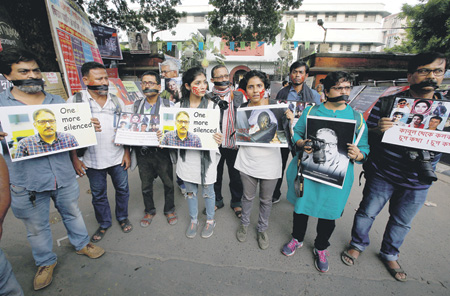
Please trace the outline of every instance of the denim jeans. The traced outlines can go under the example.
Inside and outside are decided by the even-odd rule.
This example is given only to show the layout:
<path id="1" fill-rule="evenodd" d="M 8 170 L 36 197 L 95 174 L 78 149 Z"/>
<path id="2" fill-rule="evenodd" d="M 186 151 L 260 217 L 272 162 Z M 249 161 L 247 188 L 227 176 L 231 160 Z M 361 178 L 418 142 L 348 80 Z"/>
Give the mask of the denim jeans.
<path id="1" fill-rule="evenodd" d="M 129 197 L 128 174 L 122 165 L 118 165 L 100 170 L 89 168 L 85 171 L 89 179 L 92 196 L 92 203 L 94 207 L 96 218 L 101 228 L 109 228 L 112 224 L 111 211 L 108 200 L 107 193 L 107 174 L 109 174 L 116 192 L 115 197 L 116 203 L 115 212 L 117 221 L 121 221 L 128 217 L 128 203 Z"/>
<path id="2" fill-rule="evenodd" d="M 191 221 L 197 221 L 198 217 L 198 186 L 201 186 L 201 185 L 184 181 L 186 188 L 186 197 L 188 201 L 189 213 Z M 213 183 L 208 185 L 203 185 L 202 188 L 202 193 L 205 199 L 205 206 L 206 210 L 207 220 L 213 220 L 215 212 L 215 198 L 214 187 Z"/>
<path id="3" fill-rule="evenodd" d="M 399 249 L 410 229 L 412 221 L 426 200 L 428 189 L 414 190 L 390 183 L 378 176 L 374 175 L 367 178 L 363 193 L 363 198 L 355 215 L 352 231 L 352 241 L 349 243 L 362 251 L 370 244 L 369 236 L 369 232 L 376 217 L 389 200 L 389 212 L 390 216 L 384 234 L 380 252 L 381 257 L 385 260 L 393 261 L 398 259 Z"/>
<path id="4" fill-rule="evenodd" d="M 9 262 L 1 249 L 0 250 L 0 295 L 18 296 L 22 296 L 24 295 L 21 287 L 19 283 L 18 283 L 12 270 L 11 264 Z"/>
<path id="5" fill-rule="evenodd" d="M 228 169 L 229 181 L 230 179 L 229 185 L 231 196 L 231 201 L 230 206 L 233 208 L 237 207 L 241 207 L 241 201 L 243 193 L 243 188 L 241 179 L 239 171 L 234 168 L 234 166 L 237 155 L 238 150 L 225 148 L 219 148 L 221 155 L 221 157 L 217 167 L 217 177 L 215 185 L 214 183 L 214 188 L 216 199 L 216 205 L 219 206 L 223 204 L 222 188 L 222 184 L 224 167 L 225 161 Z"/>
<path id="6" fill-rule="evenodd" d="M 50 199 L 53 199 L 56 208 L 61 215 L 64 224 L 70 241 L 77 251 L 80 250 L 89 243 L 89 236 L 82 216 L 78 206 L 79 188 L 77 181 L 75 179 L 72 184 L 66 187 L 62 187 L 55 190 L 42 192 L 29 192 L 25 188 L 10 185 L 12 198 L 11 207 L 15 216 L 23 221 L 26 227 L 28 240 L 31 246 L 33 255 L 37 266 L 46 266 L 51 265 L 56 262 L 57 258 L 56 254 L 52 251 L 53 243 L 49 220 Z M 34 203 L 30 200 L 33 193 L 35 197 Z"/>
<path id="7" fill-rule="evenodd" d="M 167 215 L 175 211 L 174 199 L 173 166 L 169 154 L 158 148 L 149 147 L 145 149 L 138 147 L 136 153 L 137 161 L 142 187 L 142 192 L 145 209 L 146 214 L 154 215 L 156 211 L 153 198 L 153 182 L 155 177 L 159 176 L 163 183 L 164 187 L 164 195 L 165 201 L 164 210 L 164 214 Z"/>

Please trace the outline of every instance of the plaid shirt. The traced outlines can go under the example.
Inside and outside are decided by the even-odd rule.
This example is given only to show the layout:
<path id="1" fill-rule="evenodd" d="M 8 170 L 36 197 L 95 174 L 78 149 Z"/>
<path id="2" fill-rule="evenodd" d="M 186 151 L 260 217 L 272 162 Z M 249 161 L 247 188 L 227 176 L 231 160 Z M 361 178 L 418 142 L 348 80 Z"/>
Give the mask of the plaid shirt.
<path id="1" fill-rule="evenodd" d="M 177 134 L 177 131 L 171 131 L 167 133 L 166 133 L 161 143 L 161 145 L 172 146 L 185 147 L 189 147 L 200 148 L 202 147 L 200 138 L 196 135 L 189 132 L 187 133 L 187 137 L 183 140 L 180 139 Z"/>
<path id="2" fill-rule="evenodd" d="M 71 148 L 79 146 L 79 145 L 75 137 L 71 134 L 67 133 L 57 132 L 56 135 L 56 139 L 50 144 L 42 140 L 39 134 L 32 135 L 21 140 L 18 144 L 17 153 L 16 151 L 15 158 L 17 158 L 50 152 L 63 150 L 64 149 Z"/>

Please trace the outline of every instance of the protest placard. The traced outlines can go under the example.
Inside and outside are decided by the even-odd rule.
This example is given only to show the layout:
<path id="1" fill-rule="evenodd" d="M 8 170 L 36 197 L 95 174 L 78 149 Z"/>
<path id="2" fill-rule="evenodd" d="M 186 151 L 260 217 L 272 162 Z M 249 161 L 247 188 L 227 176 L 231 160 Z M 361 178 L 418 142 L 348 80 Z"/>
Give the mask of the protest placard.
<path id="1" fill-rule="evenodd" d="M 182 97 L 181 92 L 182 78 L 181 76 L 179 77 L 170 78 L 162 79 L 161 82 L 161 95 L 160 93 L 161 98 L 164 98 L 169 100 L 175 103 L 179 101 Z"/>
<path id="2" fill-rule="evenodd" d="M 120 115 L 116 133 L 115 142 L 117 144 L 122 144 L 134 146 L 159 146 L 159 142 L 156 133 L 160 127 L 160 122 L 159 115 L 140 114 L 136 114 L 127 112 L 122 112 Z"/>
<path id="3" fill-rule="evenodd" d="M 89 104 L 85 103 L 67 104 L 31 105 L 20 106 L 2 107 L 2 111 L 0 115 L 3 130 L 9 135 L 5 137 L 12 161 L 19 161 L 31 158 L 39 157 L 94 145 L 98 144 L 97 143 L 94 127 L 91 121 L 92 117 Z"/>
<path id="4" fill-rule="evenodd" d="M 349 162 L 347 154 L 347 143 L 353 143 L 353 139 L 356 125 L 356 121 L 352 120 L 326 117 L 308 116 L 307 118 L 306 139 L 311 139 L 313 153 L 308 153 L 304 152 L 302 157 L 303 175 L 306 178 L 338 188 L 342 188 L 343 186 Z"/>
<path id="5" fill-rule="evenodd" d="M 212 136 L 216 133 L 220 133 L 219 123 L 220 115 L 220 109 L 175 108 L 161 108 L 160 111 L 161 127 L 164 134 L 161 140 L 160 147 L 165 147 L 186 149 L 209 150 L 218 150 L 218 145 Z"/>
<path id="6" fill-rule="evenodd" d="M 284 104 L 282 105 L 269 105 L 239 108 L 237 111 L 237 117 L 235 125 L 236 131 L 236 145 L 249 146 L 276 147 L 288 147 L 286 134 L 283 128 L 282 119 L 289 105 Z"/>
<path id="7" fill-rule="evenodd" d="M 450 109 L 450 102 L 446 101 L 406 98 L 398 97 L 394 103 L 394 107 L 390 113 L 390 117 L 394 123 L 394 126 L 386 131 L 383 136 L 383 142 L 407 147 L 434 151 L 448 153 L 450 152 L 450 133 L 443 130 L 449 117 Z"/>

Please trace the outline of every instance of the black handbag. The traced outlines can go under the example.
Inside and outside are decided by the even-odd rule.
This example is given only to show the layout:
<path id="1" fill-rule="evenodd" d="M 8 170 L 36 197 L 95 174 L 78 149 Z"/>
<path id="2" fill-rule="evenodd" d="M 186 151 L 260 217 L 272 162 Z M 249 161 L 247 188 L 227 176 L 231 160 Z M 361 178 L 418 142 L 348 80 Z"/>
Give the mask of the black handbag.
<path id="1" fill-rule="evenodd" d="M 297 197 L 301 198 L 303 196 L 304 190 L 304 183 L 303 170 L 301 162 L 303 151 L 300 151 L 298 154 L 297 169 L 297 174 L 295 179 L 294 182 L 295 193 Z"/>

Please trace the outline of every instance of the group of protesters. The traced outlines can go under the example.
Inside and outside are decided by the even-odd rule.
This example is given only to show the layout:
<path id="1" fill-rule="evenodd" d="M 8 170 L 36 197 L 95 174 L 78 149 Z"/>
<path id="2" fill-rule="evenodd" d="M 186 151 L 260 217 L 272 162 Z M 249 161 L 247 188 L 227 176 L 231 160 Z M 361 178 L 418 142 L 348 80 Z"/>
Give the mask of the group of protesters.
<path id="1" fill-rule="evenodd" d="M 280 189 L 290 153 L 293 158 L 285 174 L 288 186 L 287 199 L 294 205 L 292 235 L 283 246 L 280 242 L 281 253 L 290 257 L 303 245 L 309 216 L 318 218 L 317 233 L 314 244 L 315 267 L 321 272 L 329 271 L 328 256 L 329 240 L 335 228 L 335 220 L 342 216 L 354 179 L 353 171 L 355 163 L 364 164 L 366 181 L 361 202 L 355 215 L 349 245 L 344 248 L 341 257 L 343 263 L 351 267 L 369 244 L 369 232 L 376 216 L 390 200 L 389 217 L 379 255 L 391 275 L 398 281 L 406 281 L 407 275 L 398 262 L 399 249 L 411 227 L 411 222 L 425 201 L 430 182 L 423 179 L 419 167 L 412 161 L 405 161 L 408 148 L 381 142 L 382 134 L 395 124 L 383 106 L 394 104 L 397 97 L 407 98 L 444 100 L 443 96 L 436 90 L 442 81 L 447 64 L 443 54 L 432 52 L 415 55 L 409 62 L 407 77 L 410 87 L 401 93 L 380 98 L 372 110 L 367 121 L 348 104 L 352 83 L 352 75 L 341 71 L 329 73 L 323 81 L 323 95 L 305 85 L 310 70 L 306 63 L 297 60 L 290 67 L 290 82 L 280 90 L 275 100 L 268 97 L 269 81 L 266 73 L 256 70 L 248 71 L 239 84 L 241 91 L 235 91 L 231 85 L 228 69 L 223 65 L 217 65 L 211 70 L 212 94 L 227 102 L 227 108 L 220 108 L 220 132 L 211 135 L 219 148 L 215 150 L 187 149 L 163 149 L 159 147 L 116 145 L 114 139 L 120 113 L 127 110 L 123 102 L 108 91 L 109 81 L 104 65 L 89 61 L 81 67 L 81 75 L 86 89 L 68 99 L 68 103 L 88 103 L 92 113 L 92 125 L 96 132 L 97 145 L 14 162 L 10 159 L 4 131 L 0 131 L 4 157 L 0 157 L 0 227 L 10 205 L 15 216 L 25 224 L 34 259 L 38 269 L 33 282 L 35 291 L 51 285 L 57 257 L 53 250 L 53 241 L 49 221 L 50 198 L 60 213 L 70 241 L 77 253 L 94 259 L 102 256 L 106 251 L 95 243 L 103 239 L 112 224 L 113 217 L 107 194 L 107 175 L 110 175 L 115 191 L 115 218 L 124 234 L 133 231 L 133 224 L 128 217 L 129 192 L 128 171 L 134 153 L 140 177 L 144 208 L 143 218 L 138 222 L 141 227 L 149 227 L 156 214 L 153 191 L 154 181 L 159 176 L 164 186 L 164 215 L 171 226 L 179 221 L 175 210 L 173 166 L 176 171 L 176 182 L 186 197 L 190 219 L 185 235 L 191 239 L 196 236 L 199 225 L 199 188 L 204 200 L 206 220 L 200 234 L 202 238 L 210 238 L 216 225 L 215 212 L 224 206 L 222 183 L 225 162 L 228 168 L 231 209 L 240 221 L 236 234 L 237 241 L 244 243 L 248 236 L 252 206 L 259 185 L 259 216 L 256 229 L 258 246 L 263 250 L 269 247 L 268 229 L 272 205 L 280 201 Z M 342 189 L 300 176 L 303 156 L 314 153 L 312 142 L 307 133 L 307 116 L 355 120 L 356 128 L 344 154 L 348 162 Z M 178 77 L 178 70 L 174 64 L 166 62 L 161 65 L 161 75 L 155 71 L 147 71 L 140 77 L 144 98 L 133 103 L 131 113 L 158 115 L 161 108 L 219 108 L 207 94 L 208 84 L 207 75 L 203 68 L 191 68 L 182 74 L 181 98 L 174 104 L 170 98 L 160 97 L 162 78 Z M 13 49 L 0 52 L 0 72 L 13 85 L 0 94 L 0 107 L 67 103 L 63 99 L 44 90 L 38 59 L 31 52 L 21 49 Z M 287 107 L 282 120 L 288 134 L 289 148 L 236 145 L 236 116 L 239 108 L 291 103 L 305 101 L 308 105 L 294 126 L 294 113 Z M 79 187 L 76 176 L 88 176 L 95 216 L 99 225 L 97 230 L 89 237 L 78 203 Z M 0 249 L 0 295 L 19 295 L 23 293 L 4 254 Z M 323 139 L 325 154 L 336 148 L 338 138 L 332 130 L 323 130 Z M 186 128 L 186 132 L 177 134 L 174 140 L 183 143 L 195 140 Z M 48 152 L 59 139 L 57 131 L 53 144 L 38 140 L 35 145 L 45 145 Z M 186 127 L 186 119 L 181 115 L 175 119 L 181 128 Z M 436 152 L 430 164 L 434 168 L 441 155 Z M 43 125 L 52 126 L 51 120 L 44 121 Z"/>

